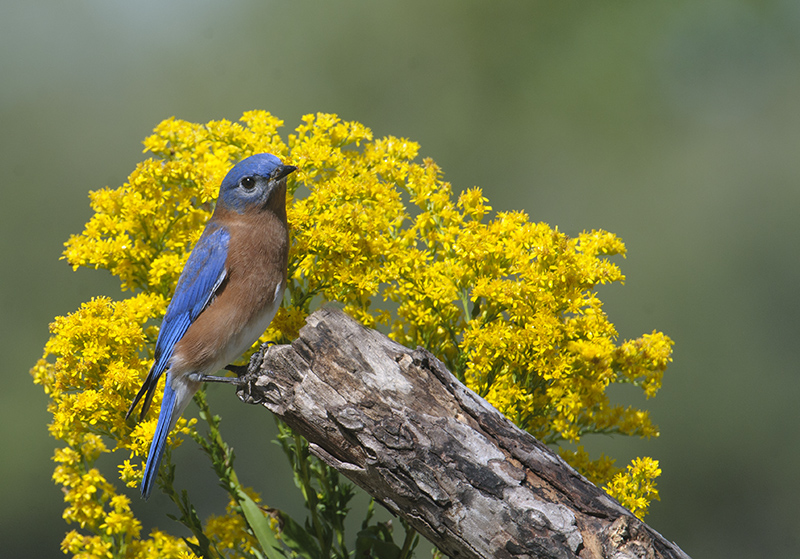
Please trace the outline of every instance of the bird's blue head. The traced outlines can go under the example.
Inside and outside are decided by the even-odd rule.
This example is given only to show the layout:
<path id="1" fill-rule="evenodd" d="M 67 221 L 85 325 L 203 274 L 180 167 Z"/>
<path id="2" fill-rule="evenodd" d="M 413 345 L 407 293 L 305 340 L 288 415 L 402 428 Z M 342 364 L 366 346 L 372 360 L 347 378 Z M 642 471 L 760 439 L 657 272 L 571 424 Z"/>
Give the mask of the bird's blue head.
<path id="1" fill-rule="evenodd" d="M 238 163 L 230 170 L 222 181 L 217 205 L 227 209 L 242 213 L 251 208 L 262 208 L 267 205 L 273 193 L 277 191 L 282 185 L 281 181 L 297 168 L 290 165 L 283 165 L 277 157 L 268 153 L 252 155 Z"/>

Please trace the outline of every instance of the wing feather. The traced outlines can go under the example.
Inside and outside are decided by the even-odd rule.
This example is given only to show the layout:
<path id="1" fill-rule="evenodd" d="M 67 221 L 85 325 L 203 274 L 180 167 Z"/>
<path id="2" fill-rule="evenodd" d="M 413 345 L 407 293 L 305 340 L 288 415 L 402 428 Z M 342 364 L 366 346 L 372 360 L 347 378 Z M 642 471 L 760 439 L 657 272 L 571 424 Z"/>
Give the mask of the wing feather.
<path id="1" fill-rule="evenodd" d="M 164 317 L 156 344 L 155 353 L 155 360 L 140 390 L 134 399 L 125 417 L 130 415 L 142 397 L 145 396 L 140 417 L 143 417 L 149 407 L 158 379 L 167 367 L 176 343 L 183 337 L 189 327 L 205 308 L 210 304 L 226 277 L 226 264 L 230 235 L 224 227 L 208 225 L 190 255 L 178 280 L 175 292 Z"/>

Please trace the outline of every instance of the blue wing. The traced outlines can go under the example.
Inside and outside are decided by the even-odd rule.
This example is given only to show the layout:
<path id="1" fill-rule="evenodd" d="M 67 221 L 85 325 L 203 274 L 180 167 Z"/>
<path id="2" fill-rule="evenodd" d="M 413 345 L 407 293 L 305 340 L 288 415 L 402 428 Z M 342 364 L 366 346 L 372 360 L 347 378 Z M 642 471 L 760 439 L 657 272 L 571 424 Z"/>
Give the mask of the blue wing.
<path id="1" fill-rule="evenodd" d="M 172 419 L 177 402 L 176 393 L 171 387 L 169 382 L 165 383 L 164 395 L 154 437 L 149 450 L 141 484 L 140 489 L 142 496 L 146 501 L 149 497 L 158 472 L 165 448 L 168 434 L 171 427 Z"/>
<path id="2" fill-rule="evenodd" d="M 175 346 L 200 313 L 209 305 L 226 276 L 226 263 L 229 239 L 229 232 L 223 227 L 209 224 L 194 248 L 178 280 L 175 292 L 166 312 L 156 344 L 154 363 L 140 390 L 134 399 L 127 413 L 126 418 L 131 414 L 141 398 L 145 396 L 140 418 L 144 416 L 149 407 L 159 378 L 166 368 Z"/>

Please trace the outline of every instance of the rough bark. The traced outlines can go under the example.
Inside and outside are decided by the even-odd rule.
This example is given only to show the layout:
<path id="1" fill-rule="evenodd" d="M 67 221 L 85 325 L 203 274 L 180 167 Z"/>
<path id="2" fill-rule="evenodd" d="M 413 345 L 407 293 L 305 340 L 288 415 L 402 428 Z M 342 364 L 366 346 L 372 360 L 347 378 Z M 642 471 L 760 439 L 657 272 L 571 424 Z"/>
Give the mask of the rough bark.
<path id="1" fill-rule="evenodd" d="M 489 404 L 459 382 L 433 355 L 423 349 L 411 350 L 364 326 L 337 310 L 327 308 L 312 314 L 292 345 L 274 346 L 252 361 L 247 385 L 239 389 L 240 399 L 267 407 L 309 441 L 311 451 L 402 517 L 451 558 L 689 558 L 686 554 L 579 474 L 539 441 L 513 424 Z"/>

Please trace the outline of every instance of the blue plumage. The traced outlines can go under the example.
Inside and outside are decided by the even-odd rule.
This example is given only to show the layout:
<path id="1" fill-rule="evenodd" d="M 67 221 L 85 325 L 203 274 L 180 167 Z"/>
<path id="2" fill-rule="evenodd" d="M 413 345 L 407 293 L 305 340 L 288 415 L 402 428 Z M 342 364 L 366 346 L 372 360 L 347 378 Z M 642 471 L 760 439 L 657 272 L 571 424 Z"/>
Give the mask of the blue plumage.
<path id="1" fill-rule="evenodd" d="M 229 234 L 225 229 L 209 223 L 188 259 L 180 276 L 172 299 L 165 314 L 156 344 L 154 363 L 146 379 L 135 398 L 128 413 L 134 409 L 142 395 L 146 393 L 140 417 L 144 416 L 149 407 L 159 378 L 167 367 L 176 343 L 181 339 L 191 324 L 208 304 L 226 275 L 225 264 L 229 239 Z"/>
<path id="2" fill-rule="evenodd" d="M 193 395 L 207 377 L 229 363 L 255 342 L 271 320 L 280 304 L 285 286 L 288 249 L 288 233 L 285 210 L 285 177 L 296 168 L 283 164 L 272 154 L 258 154 L 244 160 L 232 168 L 222 183 L 215 211 L 192 252 L 180 276 L 172 299 L 167 309 L 156 344 L 154 363 L 128 411 L 127 418 L 144 395 L 141 417 L 147 412 L 160 376 L 167 371 L 163 400 L 154 438 L 148 455 L 141 487 L 142 497 L 147 498 L 156 479 L 168 435 Z"/>
<path id="3" fill-rule="evenodd" d="M 144 499 L 149 498 L 164 452 L 168 435 L 171 430 L 171 420 L 175 407 L 177 393 L 171 388 L 170 383 L 166 382 L 159 418 L 150 450 L 148 454 L 141 485 L 141 493 Z"/>

